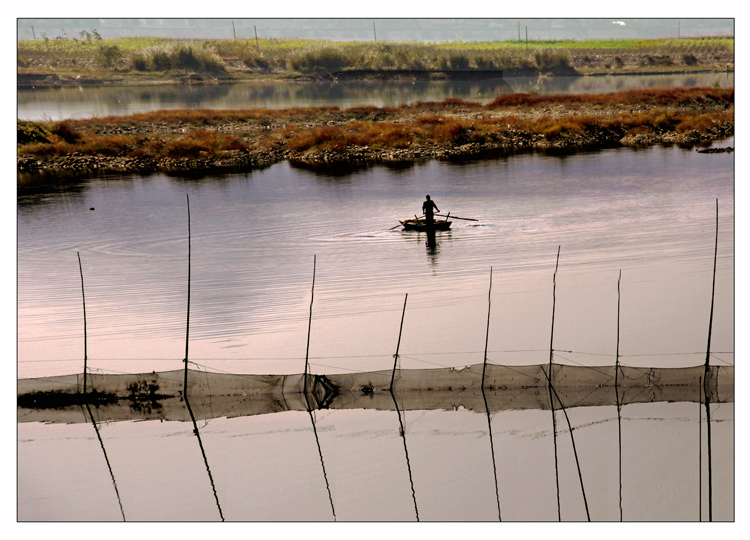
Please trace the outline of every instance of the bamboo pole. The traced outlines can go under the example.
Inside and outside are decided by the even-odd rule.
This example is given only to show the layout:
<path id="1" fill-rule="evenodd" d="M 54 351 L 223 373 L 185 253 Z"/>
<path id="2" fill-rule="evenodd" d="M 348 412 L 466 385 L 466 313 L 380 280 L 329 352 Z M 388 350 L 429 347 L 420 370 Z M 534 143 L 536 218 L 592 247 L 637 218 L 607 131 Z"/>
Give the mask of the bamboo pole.
<path id="1" fill-rule="evenodd" d="M 389 389 L 392 393 L 395 376 L 395 373 L 397 365 L 398 359 L 403 326 L 404 319 L 407 300 L 408 300 L 408 292 L 405 296 L 405 299 L 403 308 L 399 334 L 396 351 L 394 355 L 394 363 L 390 385 Z"/>
<path id="2" fill-rule="evenodd" d="M 556 485 L 558 512 L 558 521 L 561 521 L 560 493 L 559 482 L 558 454 L 556 432 L 556 418 L 554 405 L 552 381 L 553 374 L 552 370 L 553 354 L 553 341 L 554 327 L 555 303 L 556 275 L 559 263 L 560 246 L 558 246 L 557 256 L 555 270 L 553 276 L 553 295 L 552 316 L 550 342 L 549 363 L 547 378 L 548 378 L 548 388 L 553 425 L 553 436 L 555 459 Z"/>
<path id="3" fill-rule="evenodd" d="M 715 247 L 712 285 L 712 292 L 706 355 L 705 364 L 705 370 L 703 382 L 705 398 L 705 402 L 707 425 L 707 456 L 708 478 L 708 513 L 709 521 L 712 521 L 712 485 L 711 462 L 711 436 L 710 413 L 710 406 L 708 392 L 708 386 L 710 378 L 709 370 L 710 368 L 709 363 L 714 305 L 715 295 L 716 273 L 718 246 L 718 199 L 716 199 L 716 216 Z"/>
<path id="4" fill-rule="evenodd" d="M 708 335 L 705 365 L 706 376 L 708 375 L 711 340 L 714 305 L 716 280 L 717 253 L 718 251 L 718 199 L 716 199 L 716 220 L 715 243 L 715 247 L 713 271 L 712 292 Z"/>
<path id="5" fill-rule="evenodd" d="M 481 388 L 484 389 L 484 383 L 486 371 L 487 359 L 488 343 L 490 322 L 491 304 L 492 277 L 492 267 L 491 267 L 489 284 L 488 299 L 488 308 L 487 323 L 485 345 L 483 365 L 482 378 Z"/>
<path id="6" fill-rule="evenodd" d="M 549 374 L 549 378 L 551 382 L 552 378 L 552 372 L 553 350 L 554 319 L 555 317 L 555 300 L 556 280 L 556 276 L 559 262 L 560 246 L 558 246 L 557 258 L 556 263 L 555 270 L 553 276 L 553 285 L 552 298 L 553 296 L 552 315 L 550 341 L 549 366 L 550 371 Z"/>
<path id="7" fill-rule="evenodd" d="M 187 399 L 188 369 L 189 347 L 189 330 L 190 312 L 191 290 L 191 221 L 189 199 L 189 194 L 186 194 L 187 203 L 188 231 L 188 272 L 187 295 L 186 335 L 184 366 L 184 379 L 183 394 Z"/>
<path id="8" fill-rule="evenodd" d="M 308 385 L 309 359 L 309 350 L 311 330 L 312 312 L 314 296 L 314 292 L 316 269 L 316 255 L 314 255 L 314 263 L 312 283 L 311 298 L 309 312 L 309 317 L 308 330 L 306 350 L 305 365 L 304 378 L 304 392 L 307 397 Z"/>
<path id="9" fill-rule="evenodd" d="M 87 324 L 86 311 L 85 294 L 84 281 L 80 254 L 78 251 L 77 254 L 81 279 L 84 326 L 84 358 L 83 381 L 83 394 L 87 393 Z"/>

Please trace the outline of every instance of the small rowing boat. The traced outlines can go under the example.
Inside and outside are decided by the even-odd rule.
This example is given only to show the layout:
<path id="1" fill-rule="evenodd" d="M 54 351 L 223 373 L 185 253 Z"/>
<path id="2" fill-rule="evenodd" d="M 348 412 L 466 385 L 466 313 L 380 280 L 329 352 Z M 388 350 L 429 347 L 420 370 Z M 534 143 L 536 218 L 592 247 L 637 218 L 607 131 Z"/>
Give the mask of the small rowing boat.
<path id="1" fill-rule="evenodd" d="M 441 231 L 448 230 L 453 223 L 447 219 L 443 220 L 435 219 L 432 224 L 427 224 L 425 217 L 421 217 L 417 218 L 403 220 L 399 220 L 404 229 L 404 230 L 427 231 Z"/>

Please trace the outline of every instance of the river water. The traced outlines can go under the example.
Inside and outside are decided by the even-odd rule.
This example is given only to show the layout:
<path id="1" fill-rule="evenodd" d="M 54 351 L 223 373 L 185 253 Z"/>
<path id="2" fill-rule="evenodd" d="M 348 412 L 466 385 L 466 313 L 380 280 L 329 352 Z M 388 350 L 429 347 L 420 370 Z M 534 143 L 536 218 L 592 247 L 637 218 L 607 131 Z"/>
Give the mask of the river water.
<path id="1" fill-rule="evenodd" d="M 312 83 L 277 82 L 267 83 L 261 82 L 213 85 L 166 85 L 126 87 L 86 87 L 31 89 L 18 89 L 18 118 L 29 120 L 53 120 L 139 113 L 162 109 L 202 108 L 213 109 L 276 108 L 336 106 L 343 108 L 359 106 L 397 106 L 407 103 L 455 98 L 483 103 L 487 103 L 501 95 L 517 92 L 554 93 L 604 93 L 629 89 L 667 86 L 686 87 L 734 86 L 734 73 L 696 73 L 696 74 L 565 77 L 514 77 L 482 81 L 410 82 L 350 82 L 344 81 Z"/>
<path id="2" fill-rule="evenodd" d="M 89 367 L 127 372 L 173 369 L 184 356 L 187 321 L 188 251 L 188 196 L 191 216 L 191 255 L 190 358 L 200 365 L 231 372 L 298 373 L 304 367 L 314 265 L 316 276 L 309 352 L 318 371 L 385 369 L 395 349 L 405 294 L 409 294 L 401 345 L 404 367 L 461 366 L 483 361 L 489 280 L 492 268 L 492 316 L 488 350 L 496 363 L 543 363 L 548 356 L 552 304 L 552 284 L 558 248 L 561 252 L 556 287 L 555 345 L 563 362 L 612 365 L 616 346 L 617 280 L 622 270 L 620 352 L 637 365 L 673 367 L 699 364 L 705 353 L 711 298 L 717 198 L 719 209 L 719 242 L 712 347 L 721 361 L 733 363 L 734 229 L 733 156 L 659 147 L 636 151 L 620 149 L 563 157 L 529 155 L 459 164 L 434 161 L 403 169 L 375 167 L 343 176 L 329 176 L 281 164 L 248 174 L 189 181 L 160 175 L 87 180 L 61 192 L 21 195 L 18 200 L 18 265 L 19 377 L 80 372 L 84 343 L 79 252 L 85 283 Z M 397 221 L 418 214 L 428 192 L 442 211 L 479 221 L 458 220 L 430 246 L 424 234 L 401 231 Z"/>
<path id="3" fill-rule="evenodd" d="M 400 168 L 377 166 L 345 174 L 327 174 L 281 164 L 249 173 L 194 179 L 157 175 L 97 178 L 54 191 L 20 193 L 18 199 L 18 378 L 81 373 L 84 349 L 80 256 L 85 285 L 88 365 L 93 372 L 132 374 L 181 368 L 187 346 L 194 369 L 235 373 L 302 373 L 307 353 L 314 374 L 390 369 L 406 304 L 399 356 L 402 370 L 482 363 L 487 334 L 488 362 L 507 365 L 547 363 L 554 301 L 554 362 L 590 366 L 614 364 L 618 329 L 618 278 L 620 282 L 620 362 L 635 367 L 681 367 L 704 363 L 709 326 L 718 199 L 718 250 L 710 359 L 716 365 L 734 365 L 734 154 L 704 154 L 676 147 L 615 149 L 563 157 L 528 154 L 464 163 L 434 161 Z M 80 424 L 18 423 L 19 520 L 286 520 L 497 521 L 587 520 L 707 520 L 706 426 L 701 426 L 701 404 L 686 402 L 624 406 L 569 408 L 576 447 L 558 419 L 559 468 L 550 411 L 502 411 L 489 416 L 466 410 L 294 412 L 187 422 L 99 422 L 83 411 Z M 734 520 L 734 405 L 713 403 L 713 519 Z M 428 192 L 443 212 L 477 221 L 454 219 L 451 231 L 437 234 L 433 245 L 424 234 L 400 231 L 397 221 L 418 214 Z M 190 255 L 190 309 L 187 321 L 188 251 Z M 733 138 L 716 146 L 735 146 Z"/>

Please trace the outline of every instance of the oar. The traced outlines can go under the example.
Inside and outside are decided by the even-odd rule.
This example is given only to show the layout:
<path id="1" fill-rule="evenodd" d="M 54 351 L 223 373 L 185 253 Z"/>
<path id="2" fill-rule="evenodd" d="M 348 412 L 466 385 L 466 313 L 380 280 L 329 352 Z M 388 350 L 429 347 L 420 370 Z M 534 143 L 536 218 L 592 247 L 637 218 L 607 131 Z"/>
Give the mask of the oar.
<path id="1" fill-rule="evenodd" d="M 441 214 L 435 214 L 435 215 L 443 217 L 449 217 L 455 219 L 465 220 L 474 221 L 479 221 L 478 219 L 470 218 L 466 218 L 455 216 L 450 216 L 450 213 L 448 216 Z"/>

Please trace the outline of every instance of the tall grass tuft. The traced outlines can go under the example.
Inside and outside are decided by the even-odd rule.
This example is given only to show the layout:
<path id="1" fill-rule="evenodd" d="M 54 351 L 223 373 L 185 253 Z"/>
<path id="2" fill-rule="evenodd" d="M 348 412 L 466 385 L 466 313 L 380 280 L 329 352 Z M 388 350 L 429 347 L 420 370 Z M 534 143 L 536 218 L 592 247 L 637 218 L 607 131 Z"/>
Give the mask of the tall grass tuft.
<path id="1" fill-rule="evenodd" d="M 540 49 L 542 48 L 534 50 L 534 64 L 540 69 L 548 69 L 558 67 L 569 67 L 571 59 L 570 54 L 566 51 L 558 49 Z"/>
<path id="2" fill-rule="evenodd" d="M 130 63 L 133 68 L 140 71 L 156 71 L 179 70 L 194 71 L 208 73 L 223 73 L 227 71 L 227 67 L 225 63 L 213 49 L 207 46 L 200 46 L 187 43 L 171 43 L 167 45 L 151 47 L 130 54 Z"/>
<path id="3" fill-rule="evenodd" d="M 349 57 L 339 48 L 331 46 L 325 46 L 306 49 L 292 53 L 288 59 L 287 64 L 289 69 L 306 74 L 325 74 L 334 72 L 350 66 L 352 63 Z"/>

